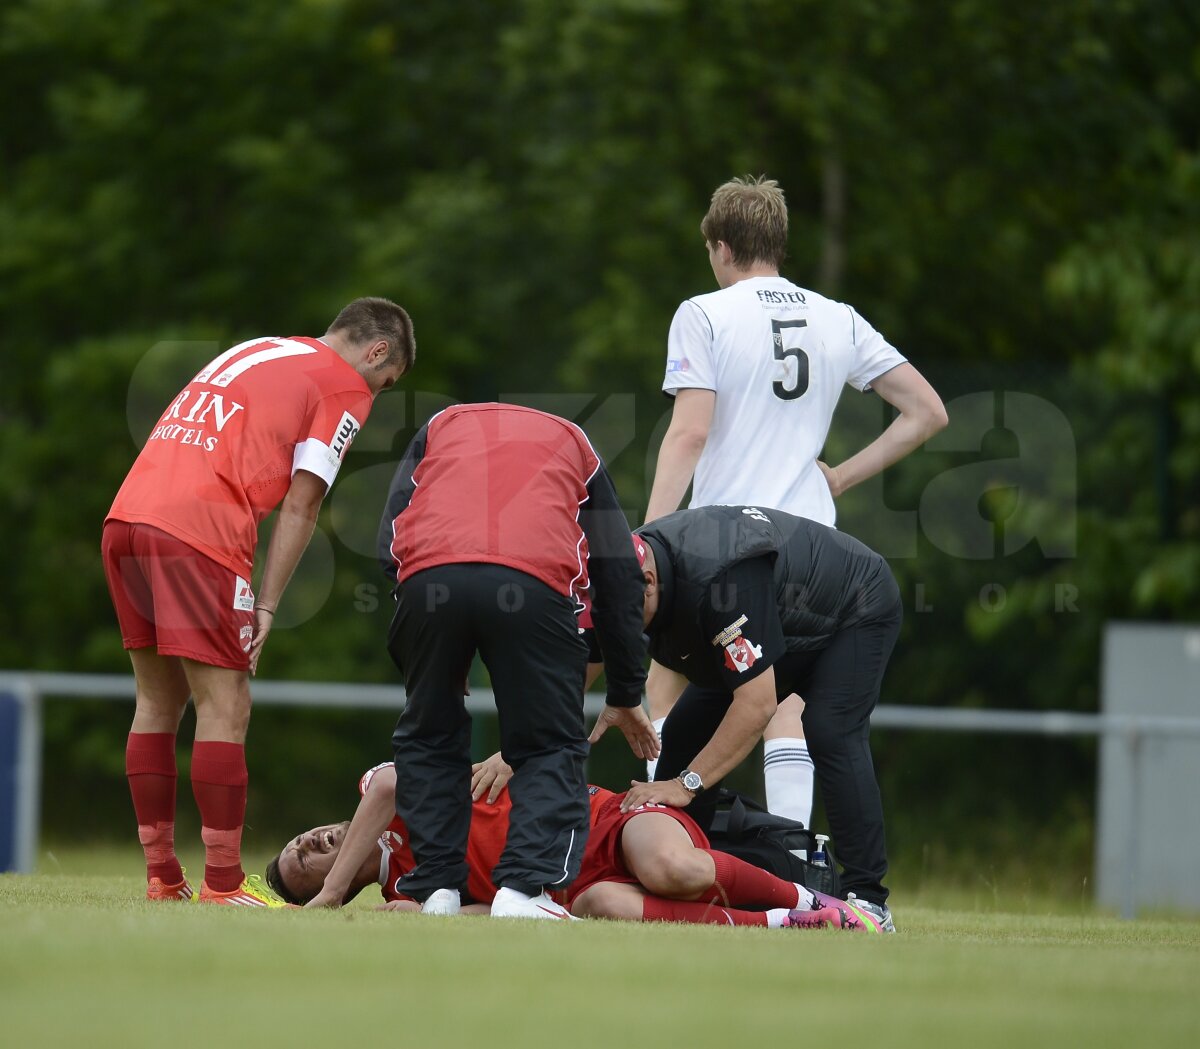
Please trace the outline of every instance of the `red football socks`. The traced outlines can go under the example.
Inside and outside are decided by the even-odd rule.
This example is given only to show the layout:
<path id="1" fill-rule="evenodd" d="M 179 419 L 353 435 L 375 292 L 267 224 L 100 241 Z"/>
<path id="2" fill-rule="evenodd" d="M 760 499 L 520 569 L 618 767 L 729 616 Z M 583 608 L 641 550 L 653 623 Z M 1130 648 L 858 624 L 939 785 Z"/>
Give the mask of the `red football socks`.
<path id="1" fill-rule="evenodd" d="M 673 900 L 648 895 L 643 898 L 643 922 L 677 922 L 699 924 L 767 926 L 766 912 L 742 910 L 719 906 L 710 903 Z"/>
<path id="2" fill-rule="evenodd" d="M 174 849 L 174 830 L 177 774 L 175 754 L 175 735 L 170 733 L 131 733 L 127 738 L 126 759 L 126 772 L 138 825 L 138 832 L 147 863 L 147 879 L 158 877 L 167 885 L 175 885 L 183 881 L 183 874 Z"/>
<path id="3" fill-rule="evenodd" d="M 708 897 L 713 903 L 758 909 L 784 908 L 791 909 L 797 907 L 799 895 L 796 885 L 731 855 L 713 850 L 705 850 L 712 858 L 716 867 L 716 879 Z"/>
<path id="4" fill-rule="evenodd" d="M 240 859 L 240 847 L 246 803 L 248 777 L 243 744 L 223 741 L 197 741 L 193 748 L 191 774 L 193 792 L 201 815 L 202 837 L 206 848 L 205 881 L 210 890 L 228 892 L 237 889 L 245 878 Z"/>

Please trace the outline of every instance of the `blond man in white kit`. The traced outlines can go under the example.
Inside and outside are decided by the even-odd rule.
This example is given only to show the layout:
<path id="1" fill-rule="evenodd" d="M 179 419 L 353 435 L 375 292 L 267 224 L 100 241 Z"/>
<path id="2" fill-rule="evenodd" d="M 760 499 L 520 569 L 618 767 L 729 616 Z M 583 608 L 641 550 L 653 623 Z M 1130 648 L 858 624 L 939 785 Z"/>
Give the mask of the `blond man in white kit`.
<path id="1" fill-rule="evenodd" d="M 734 179 L 718 187 L 700 227 L 720 290 L 683 301 L 671 323 L 663 391 L 674 398 L 672 418 L 660 449 L 646 522 L 676 511 L 690 483 L 693 487 L 690 508 L 718 504 L 759 504 L 834 526 L 836 496 L 901 459 L 948 423 L 939 395 L 912 365 L 851 307 L 795 285 L 778 273 L 786 254 L 788 215 L 783 193 L 774 179 Z M 769 811 L 810 824 L 814 768 L 804 739 L 801 697 L 784 699 L 765 732 L 764 778 Z M 871 444 L 834 468 L 819 460 L 839 397 L 847 384 L 862 392 L 875 391 L 900 414 Z M 653 663 L 647 683 L 650 714 L 659 732 L 687 680 Z"/>

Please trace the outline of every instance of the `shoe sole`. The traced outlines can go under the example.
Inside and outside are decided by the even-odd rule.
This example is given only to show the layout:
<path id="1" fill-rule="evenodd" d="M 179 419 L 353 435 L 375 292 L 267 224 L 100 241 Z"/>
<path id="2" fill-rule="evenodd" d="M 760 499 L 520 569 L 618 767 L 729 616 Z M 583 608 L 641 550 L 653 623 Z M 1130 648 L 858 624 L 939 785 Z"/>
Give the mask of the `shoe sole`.
<path id="1" fill-rule="evenodd" d="M 264 909 L 300 909 L 294 904 L 270 904 L 257 900 L 199 897 L 199 903 L 205 905 L 245 907 Z"/>

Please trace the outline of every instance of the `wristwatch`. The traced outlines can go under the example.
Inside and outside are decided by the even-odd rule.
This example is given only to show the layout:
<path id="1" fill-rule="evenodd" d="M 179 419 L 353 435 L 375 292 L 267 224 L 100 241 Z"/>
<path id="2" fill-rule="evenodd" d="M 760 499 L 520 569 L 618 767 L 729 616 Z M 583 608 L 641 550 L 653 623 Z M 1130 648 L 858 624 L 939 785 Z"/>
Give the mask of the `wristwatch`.
<path id="1" fill-rule="evenodd" d="M 677 778 L 684 788 L 694 797 L 704 789 L 704 784 L 701 776 L 697 773 L 686 769 L 679 774 Z"/>

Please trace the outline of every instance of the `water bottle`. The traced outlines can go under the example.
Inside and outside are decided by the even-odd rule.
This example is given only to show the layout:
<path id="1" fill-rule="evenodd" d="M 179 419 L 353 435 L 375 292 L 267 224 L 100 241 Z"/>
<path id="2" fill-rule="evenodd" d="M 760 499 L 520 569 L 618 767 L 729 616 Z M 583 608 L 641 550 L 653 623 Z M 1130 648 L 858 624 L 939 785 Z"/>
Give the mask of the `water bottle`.
<path id="1" fill-rule="evenodd" d="M 815 836 L 816 844 L 810 856 L 809 862 L 814 866 L 823 867 L 828 867 L 826 844 L 829 839 L 829 835 L 817 834 Z"/>

